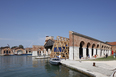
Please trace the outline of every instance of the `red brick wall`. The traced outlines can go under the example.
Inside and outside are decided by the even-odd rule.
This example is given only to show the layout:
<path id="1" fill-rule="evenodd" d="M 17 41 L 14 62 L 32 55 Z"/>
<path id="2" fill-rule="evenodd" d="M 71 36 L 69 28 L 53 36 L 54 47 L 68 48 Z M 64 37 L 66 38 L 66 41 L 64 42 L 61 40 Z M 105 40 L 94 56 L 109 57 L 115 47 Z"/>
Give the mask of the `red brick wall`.
<path id="1" fill-rule="evenodd" d="M 107 49 L 110 48 L 108 49 L 112 48 L 108 45 L 103 43 L 100 43 L 100 42 L 89 39 L 76 35 L 71 34 L 74 32 L 70 31 L 69 32 L 69 46 L 73 46 L 73 35 L 74 37 L 74 46 L 79 47 L 80 47 L 80 44 L 82 40 L 84 43 L 83 47 L 86 48 L 88 43 L 90 43 L 89 49 L 90 48 L 92 48 L 92 45 L 95 44 L 95 45 L 94 49 L 95 47 L 96 49 L 98 44 L 99 47 L 98 48 L 100 48 L 100 46 L 102 46 L 106 47 Z"/>

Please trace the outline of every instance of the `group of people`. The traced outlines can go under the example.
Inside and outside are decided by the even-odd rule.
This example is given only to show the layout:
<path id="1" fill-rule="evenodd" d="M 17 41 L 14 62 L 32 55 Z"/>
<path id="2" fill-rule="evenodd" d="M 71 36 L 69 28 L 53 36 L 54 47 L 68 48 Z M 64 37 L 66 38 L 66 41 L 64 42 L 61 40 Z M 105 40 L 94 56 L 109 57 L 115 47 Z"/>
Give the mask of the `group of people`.
<path id="1" fill-rule="evenodd" d="M 104 53 L 104 58 L 107 58 L 108 56 L 107 52 L 106 55 Z M 79 57 L 81 62 L 81 60 L 82 56 L 80 55 Z M 90 55 L 88 54 L 87 58 L 90 58 Z M 94 55 L 95 59 L 98 55 Z M 115 54 L 114 53 L 114 55 L 115 55 Z"/>

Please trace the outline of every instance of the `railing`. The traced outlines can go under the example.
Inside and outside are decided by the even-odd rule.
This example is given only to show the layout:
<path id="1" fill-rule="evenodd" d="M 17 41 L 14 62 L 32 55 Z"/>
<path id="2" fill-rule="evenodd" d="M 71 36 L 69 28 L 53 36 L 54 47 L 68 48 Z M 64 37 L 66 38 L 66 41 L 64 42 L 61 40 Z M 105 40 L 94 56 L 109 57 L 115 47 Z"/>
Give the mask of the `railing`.
<path id="1" fill-rule="evenodd" d="M 116 72 L 116 70 L 115 70 L 110 77 L 114 77 L 114 76 Z"/>

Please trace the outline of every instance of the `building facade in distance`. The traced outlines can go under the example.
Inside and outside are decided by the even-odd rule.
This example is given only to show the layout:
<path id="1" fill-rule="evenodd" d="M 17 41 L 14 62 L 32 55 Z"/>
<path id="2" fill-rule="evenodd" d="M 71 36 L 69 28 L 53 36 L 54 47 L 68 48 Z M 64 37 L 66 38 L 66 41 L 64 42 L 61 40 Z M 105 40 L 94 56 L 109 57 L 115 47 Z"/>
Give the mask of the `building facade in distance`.
<path id="1" fill-rule="evenodd" d="M 116 53 L 116 42 L 108 42 L 108 45 L 109 43 L 112 47 L 111 48 L 112 51 L 112 55 L 114 53 Z"/>

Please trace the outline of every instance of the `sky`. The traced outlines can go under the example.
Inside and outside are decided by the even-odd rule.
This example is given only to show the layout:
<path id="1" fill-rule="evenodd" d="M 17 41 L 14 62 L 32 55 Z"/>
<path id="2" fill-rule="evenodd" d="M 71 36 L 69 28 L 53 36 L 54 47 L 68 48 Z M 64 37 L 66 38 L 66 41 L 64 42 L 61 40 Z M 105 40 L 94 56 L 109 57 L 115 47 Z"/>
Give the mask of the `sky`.
<path id="1" fill-rule="evenodd" d="M 109 41 L 107 42 L 112 42 L 116 41 L 116 0 L 0 0 L 0 47 L 8 46 L 6 45 L 8 44 L 11 46 L 9 47 L 22 45 L 26 48 L 27 47 L 32 47 L 32 45 L 44 45 L 46 35 L 47 36 L 54 36 L 54 38 L 55 40 L 57 36 L 60 36 L 69 38 L 69 31 L 73 31 L 90 37 L 97 39 L 104 42 Z"/>

